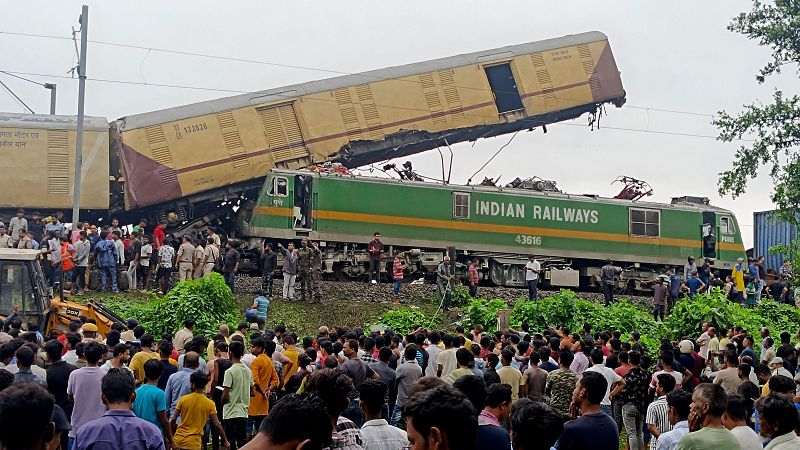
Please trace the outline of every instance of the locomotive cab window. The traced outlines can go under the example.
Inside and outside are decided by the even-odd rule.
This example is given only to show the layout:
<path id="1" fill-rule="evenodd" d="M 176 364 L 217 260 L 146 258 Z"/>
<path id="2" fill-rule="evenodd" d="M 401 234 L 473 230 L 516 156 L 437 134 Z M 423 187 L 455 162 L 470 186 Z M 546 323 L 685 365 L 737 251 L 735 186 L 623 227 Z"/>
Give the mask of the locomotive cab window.
<path id="1" fill-rule="evenodd" d="M 270 188 L 269 195 L 276 196 L 288 196 L 288 182 L 287 178 L 283 177 L 274 177 Z"/>
<path id="2" fill-rule="evenodd" d="M 458 219 L 470 219 L 470 193 L 465 193 L 453 192 L 453 218 Z"/>
<path id="3" fill-rule="evenodd" d="M 629 211 L 629 233 L 631 236 L 648 237 L 660 237 L 660 210 L 642 209 L 637 209 L 631 208 Z"/>
<path id="4" fill-rule="evenodd" d="M 734 226 L 730 217 L 721 217 L 720 220 L 720 232 L 726 234 L 731 234 L 735 232 L 735 230 Z"/>

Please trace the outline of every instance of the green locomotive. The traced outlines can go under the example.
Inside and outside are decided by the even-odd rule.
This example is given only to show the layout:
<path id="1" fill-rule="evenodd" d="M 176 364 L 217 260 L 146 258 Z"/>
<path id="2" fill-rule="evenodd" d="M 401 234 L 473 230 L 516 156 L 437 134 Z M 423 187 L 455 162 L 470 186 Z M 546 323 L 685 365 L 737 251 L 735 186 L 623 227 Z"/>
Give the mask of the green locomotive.
<path id="1" fill-rule="evenodd" d="M 523 267 L 529 254 L 536 255 L 543 268 L 542 284 L 554 287 L 590 287 L 599 284 L 599 269 L 608 258 L 623 269 L 619 287 L 635 290 L 648 289 L 641 283 L 654 279 L 657 270 L 665 266 L 683 266 L 688 256 L 712 258 L 715 268 L 727 273 L 745 252 L 735 216 L 729 211 L 711 206 L 705 201 L 689 197 L 676 199 L 670 204 L 614 199 L 508 187 L 447 185 L 437 183 L 293 170 L 271 170 L 255 205 L 242 209 L 242 228 L 250 238 L 250 247 L 260 247 L 265 240 L 286 241 L 307 237 L 321 243 L 324 271 L 341 279 L 359 279 L 365 275 L 368 260 L 367 245 L 375 231 L 380 232 L 387 251 L 384 255 L 388 266 L 392 254 L 399 251 L 406 253 L 412 275 L 431 274 L 449 247 L 454 249 L 460 264 L 472 259 L 480 260 L 482 276 L 496 286 L 525 286 Z"/>

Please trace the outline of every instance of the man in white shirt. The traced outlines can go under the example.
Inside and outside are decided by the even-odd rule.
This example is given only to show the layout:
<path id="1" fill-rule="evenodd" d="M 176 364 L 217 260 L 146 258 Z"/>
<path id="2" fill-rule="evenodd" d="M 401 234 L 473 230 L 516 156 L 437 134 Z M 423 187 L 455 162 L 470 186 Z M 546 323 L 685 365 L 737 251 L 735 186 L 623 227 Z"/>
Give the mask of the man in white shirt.
<path id="1" fill-rule="evenodd" d="M 381 417 L 381 412 L 385 403 L 384 397 L 388 387 L 380 381 L 368 379 L 359 385 L 358 389 L 360 398 L 359 403 L 360 409 L 365 421 L 361 429 L 364 450 L 400 450 L 409 445 L 406 432 L 396 427 L 389 425 L 387 421 Z"/>
<path id="2" fill-rule="evenodd" d="M 616 397 L 625 385 L 623 378 L 618 375 L 614 370 L 607 367 L 603 364 L 604 355 L 602 350 L 595 348 L 590 353 L 590 358 L 593 364 L 585 372 L 597 372 L 604 376 L 607 382 L 607 387 L 605 395 L 600 405 L 601 410 L 606 414 L 613 418 L 611 407 L 611 398 Z"/>
<path id="3" fill-rule="evenodd" d="M 697 339 L 697 343 L 700 347 L 699 353 L 698 353 L 701 358 L 706 359 L 708 358 L 708 344 L 711 338 L 708 332 L 710 325 L 709 323 L 704 323 L 702 328 L 703 332 Z"/>
<path id="4" fill-rule="evenodd" d="M 536 260 L 534 255 L 529 255 L 529 260 L 524 269 L 526 282 L 528 286 L 529 294 L 529 300 L 533 300 L 537 299 L 538 295 L 537 287 L 539 274 L 541 270 L 540 263 Z"/>
<path id="5" fill-rule="evenodd" d="M 741 450 L 761 450 L 763 447 L 759 435 L 748 426 L 746 420 L 748 413 L 748 401 L 740 395 L 737 394 L 729 396 L 725 412 L 722 417 L 722 422 L 725 427 L 732 432 L 740 444 Z"/>
<path id="6" fill-rule="evenodd" d="M 456 351 L 458 349 L 453 347 L 453 336 L 445 335 L 443 338 L 443 342 L 446 348 L 438 354 L 436 362 L 437 366 L 437 376 L 440 378 L 444 378 L 457 368 Z"/>

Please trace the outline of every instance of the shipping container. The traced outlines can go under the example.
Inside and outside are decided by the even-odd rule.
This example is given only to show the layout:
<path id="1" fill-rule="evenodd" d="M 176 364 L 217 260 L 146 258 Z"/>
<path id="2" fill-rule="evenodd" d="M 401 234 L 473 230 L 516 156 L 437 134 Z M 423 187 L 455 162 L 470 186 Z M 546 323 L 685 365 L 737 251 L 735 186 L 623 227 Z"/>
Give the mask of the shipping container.
<path id="1" fill-rule="evenodd" d="M 771 248 L 779 244 L 787 245 L 792 241 L 798 238 L 797 227 L 793 224 L 779 219 L 774 211 L 754 212 L 753 231 L 754 229 L 754 241 L 753 257 L 765 256 L 765 264 L 767 269 L 772 269 L 778 272 L 783 262 L 784 256 L 780 254 L 774 254 L 770 252 Z"/>

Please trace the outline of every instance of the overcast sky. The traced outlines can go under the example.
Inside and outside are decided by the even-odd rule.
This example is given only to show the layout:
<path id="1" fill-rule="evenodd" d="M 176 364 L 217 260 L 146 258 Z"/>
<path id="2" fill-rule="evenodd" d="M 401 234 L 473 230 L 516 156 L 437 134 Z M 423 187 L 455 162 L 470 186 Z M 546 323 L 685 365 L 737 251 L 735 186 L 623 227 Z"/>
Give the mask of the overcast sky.
<path id="1" fill-rule="evenodd" d="M 89 39 L 157 49 L 176 50 L 350 73 L 595 30 L 607 33 L 627 92 L 628 104 L 619 110 L 611 106 L 595 132 L 585 127 L 586 117 L 541 131 L 521 133 L 475 179 L 502 175 L 501 183 L 536 175 L 557 181 L 560 188 L 571 193 L 594 193 L 612 197 L 621 187 L 610 183 L 621 174 L 649 181 L 656 193 L 650 200 L 668 202 L 672 196 L 691 195 L 710 197 L 713 204 L 733 210 L 741 225 L 746 246 L 752 245 L 752 213 L 773 208 L 768 196 L 772 185 L 765 173 L 749 185 L 747 194 L 735 200 L 717 195 L 718 173 L 728 168 L 739 144 L 716 143 L 712 115 L 719 110 L 738 111 L 742 105 L 759 99 L 768 101 L 775 87 L 795 93 L 800 86 L 793 72 L 758 86 L 753 76 L 769 57 L 769 51 L 726 29 L 732 17 L 751 8 L 750 1 L 734 0 L 697 2 L 497 1 L 312 2 L 106 1 L 90 2 Z M 332 72 L 239 62 L 90 43 L 87 74 L 90 78 L 206 88 L 186 89 L 91 81 L 87 84 L 86 113 L 90 115 L 113 118 L 236 94 L 229 91 L 253 91 L 334 76 Z M 63 76 L 77 61 L 72 41 L 0 34 L 1 70 Z M 79 15 L 82 1 L 30 1 L 6 3 L 1 31 L 69 37 Z M 454 145 L 452 182 L 463 183 L 509 139 L 509 135 Z M 49 96 L 44 88 L 0 74 L 0 78 L 39 114 L 48 112 Z M 77 81 L 45 76 L 28 76 L 38 81 L 58 83 L 58 114 L 77 113 Z M 422 174 L 441 177 L 440 157 L 435 150 L 410 158 Z M 7 93 L 0 91 L 0 110 L 24 113 L 23 108 Z M 657 132 L 680 133 L 710 137 L 676 136 Z"/>

